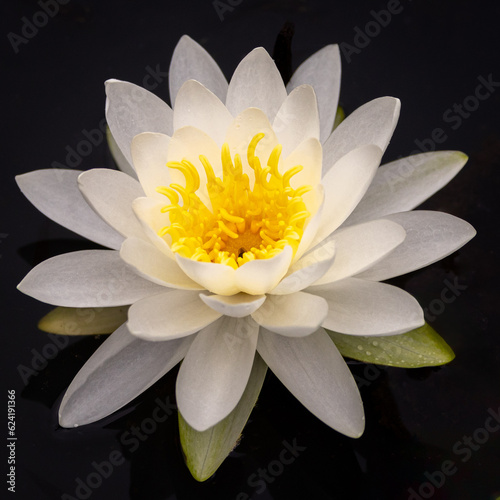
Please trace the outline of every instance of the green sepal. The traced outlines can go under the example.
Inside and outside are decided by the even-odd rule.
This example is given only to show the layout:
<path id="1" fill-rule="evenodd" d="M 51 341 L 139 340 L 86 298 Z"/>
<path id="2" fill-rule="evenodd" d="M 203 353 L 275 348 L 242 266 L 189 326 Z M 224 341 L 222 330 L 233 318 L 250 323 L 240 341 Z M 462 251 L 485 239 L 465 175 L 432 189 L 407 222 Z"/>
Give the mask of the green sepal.
<path id="1" fill-rule="evenodd" d="M 49 333 L 67 335 L 85 335 L 108 334 L 113 332 L 127 320 L 127 313 L 130 306 L 120 306 L 116 307 L 90 308 L 79 308 L 57 307 L 50 312 L 41 319 L 38 324 L 39 329 Z"/>
<path id="2" fill-rule="evenodd" d="M 267 366 L 258 353 L 256 353 L 250 377 L 246 388 L 237 406 L 227 417 L 213 427 L 203 432 L 196 431 L 187 423 L 179 412 L 179 426 L 180 438 L 186 464 L 194 478 L 202 483 L 213 475 L 228 455 L 238 444 L 244 427 L 256 402 L 264 381 L 267 370 Z"/>
<path id="3" fill-rule="evenodd" d="M 427 322 L 424 326 L 403 334 L 383 337 L 346 335 L 326 330 L 343 356 L 364 362 L 395 367 L 412 368 L 443 365 L 454 359 L 455 355 L 452 349 L 444 340 Z"/>
<path id="4" fill-rule="evenodd" d="M 345 113 L 342 107 L 340 106 L 338 106 L 334 120 L 332 131 L 336 129 L 345 118 Z"/>

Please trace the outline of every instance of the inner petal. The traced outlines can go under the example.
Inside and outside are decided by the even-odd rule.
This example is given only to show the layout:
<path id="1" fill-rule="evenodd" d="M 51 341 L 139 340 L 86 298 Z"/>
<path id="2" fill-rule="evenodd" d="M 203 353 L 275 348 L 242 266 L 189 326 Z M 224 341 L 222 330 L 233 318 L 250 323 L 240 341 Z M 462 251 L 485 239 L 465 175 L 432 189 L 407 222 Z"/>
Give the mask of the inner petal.
<path id="1" fill-rule="evenodd" d="M 264 165 L 256 154 L 257 145 L 264 137 L 264 132 L 254 135 L 247 148 L 247 160 L 254 178 L 252 183 L 248 174 L 244 172 L 241 157 L 236 153 L 232 159 L 228 143 L 223 144 L 221 152 L 222 176 L 217 177 L 208 159 L 203 154 L 198 157 L 205 172 L 207 181 L 206 189 L 210 199 L 210 209 L 198 196 L 200 185 L 200 176 L 196 167 L 186 159 L 168 162 L 167 166 L 182 173 L 185 179 L 185 186 L 176 183 L 158 187 L 157 191 L 167 197 L 170 203 L 161 208 L 166 224 L 157 234 L 171 241 L 171 249 L 183 257 L 202 262 L 222 263 L 236 269 L 246 263 L 258 259 L 273 258 L 288 245 L 296 252 L 310 215 L 302 197 L 313 188 L 308 185 L 292 188 L 289 180 L 303 169 L 301 165 L 292 166 L 281 174 L 279 167 L 282 145 L 275 146 Z"/>

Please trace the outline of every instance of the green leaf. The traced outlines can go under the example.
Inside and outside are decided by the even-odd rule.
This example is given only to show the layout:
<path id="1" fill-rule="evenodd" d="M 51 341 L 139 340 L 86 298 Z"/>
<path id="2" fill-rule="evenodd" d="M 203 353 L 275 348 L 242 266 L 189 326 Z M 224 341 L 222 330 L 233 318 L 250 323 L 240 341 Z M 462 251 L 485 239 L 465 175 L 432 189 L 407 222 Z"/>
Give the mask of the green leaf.
<path id="1" fill-rule="evenodd" d="M 58 307 L 54 309 L 41 319 L 38 324 L 38 328 L 43 331 L 56 334 L 69 335 L 91 335 L 112 333 L 114 331 L 127 320 L 127 314 L 129 306 L 120 306 L 118 307 L 92 308 L 78 308 Z"/>
<path id="2" fill-rule="evenodd" d="M 396 367 L 412 368 L 443 365 L 454 359 L 455 355 L 451 348 L 443 339 L 427 322 L 424 326 L 403 334 L 391 336 L 380 337 L 347 335 L 327 330 L 330 336 L 343 356 L 365 362 Z"/>
<path id="3" fill-rule="evenodd" d="M 233 411 L 224 419 L 213 427 L 203 432 L 196 431 L 189 425 L 179 412 L 179 428 L 181 443 L 184 452 L 186 464 L 194 478 L 201 482 L 206 480 L 213 475 L 231 451 L 237 446 L 243 429 L 254 407 L 263 384 L 267 369 L 267 366 L 258 353 L 256 353 L 252 370 L 247 386 L 240 401 Z"/>
<path id="4" fill-rule="evenodd" d="M 335 117 L 333 126 L 332 131 L 336 129 L 345 118 L 345 113 L 342 107 L 340 106 L 338 106 Z"/>

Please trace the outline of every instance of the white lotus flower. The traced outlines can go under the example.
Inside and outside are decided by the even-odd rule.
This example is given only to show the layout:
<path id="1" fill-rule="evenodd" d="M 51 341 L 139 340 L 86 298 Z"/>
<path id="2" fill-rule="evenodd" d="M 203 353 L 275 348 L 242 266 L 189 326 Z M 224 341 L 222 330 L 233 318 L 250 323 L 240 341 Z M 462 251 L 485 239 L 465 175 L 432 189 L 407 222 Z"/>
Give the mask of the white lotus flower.
<path id="1" fill-rule="evenodd" d="M 175 391 L 179 410 L 189 425 L 200 432 L 215 425 L 235 408 L 248 382 L 257 351 L 285 386 L 314 414 L 337 431 L 356 438 L 364 429 L 363 407 L 355 381 L 324 327 L 344 334 L 369 336 L 396 335 L 424 325 L 423 311 L 411 294 L 380 281 L 413 271 L 449 255 L 475 235 L 468 223 L 445 213 L 411 210 L 448 182 L 466 162 L 466 156 L 457 152 L 426 153 L 378 167 L 399 117 L 400 101 L 391 97 L 375 99 L 354 112 L 332 133 L 340 85 L 340 59 L 337 45 L 326 46 L 299 66 L 286 88 L 273 61 L 264 48 L 255 49 L 240 62 L 229 84 L 214 61 L 202 47 L 186 36 L 177 44 L 170 67 L 170 93 L 173 109 L 152 94 L 134 84 L 113 80 L 106 82 L 106 115 L 122 171 L 96 169 L 81 173 L 74 170 L 41 170 L 18 176 L 19 187 L 31 202 L 54 221 L 112 250 L 87 250 L 56 256 L 36 266 L 19 285 L 20 291 L 53 305 L 75 307 L 130 306 L 128 320 L 105 341 L 73 380 L 60 407 L 60 425 L 70 427 L 96 421 L 125 405 L 182 360 Z"/>

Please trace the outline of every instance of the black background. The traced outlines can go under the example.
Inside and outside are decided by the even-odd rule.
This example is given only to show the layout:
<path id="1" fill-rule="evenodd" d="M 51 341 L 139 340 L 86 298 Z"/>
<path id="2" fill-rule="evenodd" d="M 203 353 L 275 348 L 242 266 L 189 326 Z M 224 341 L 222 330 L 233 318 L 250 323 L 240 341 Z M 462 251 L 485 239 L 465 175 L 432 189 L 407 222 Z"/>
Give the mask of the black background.
<path id="1" fill-rule="evenodd" d="M 442 128 L 447 138 L 436 149 L 462 149 L 471 159 L 459 176 L 423 206 L 460 216 L 474 225 L 479 234 L 464 248 L 440 262 L 396 281 L 426 308 L 440 309 L 431 323 L 453 348 L 457 358 L 446 367 L 411 370 L 351 364 L 353 371 L 361 380 L 367 420 L 366 433 L 358 440 L 349 439 L 328 428 L 309 413 L 269 373 L 258 404 L 245 431 L 242 442 L 210 480 L 198 485 L 184 466 L 177 435 L 176 414 L 172 415 L 134 451 L 120 443 L 125 433 L 151 416 L 156 400 L 174 396 L 175 370 L 119 413 L 76 431 L 57 428 L 57 404 L 75 373 L 100 343 L 96 338 L 72 338 L 46 366 L 36 357 L 54 341 L 36 327 L 37 320 L 52 308 L 17 292 L 15 286 L 34 265 L 53 255 L 94 246 L 40 215 L 20 193 L 14 182 L 14 175 L 66 162 L 67 147 L 75 148 L 104 119 L 104 80 L 115 77 L 142 85 L 151 68 L 161 72 L 154 93 L 168 101 L 167 71 L 174 46 L 182 34 L 188 33 L 212 54 L 228 78 L 245 53 L 260 45 L 272 52 L 276 36 L 285 21 L 294 21 L 293 66 L 329 42 L 355 45 L 355 36 L 374 19 L 372 12 L 388 9 L 386 0 L 351 2 L 308 0 L 231 0 L 221 20 L 211 1 L 195 1 L 71 0 L 15 53 L 7 34 L 22 35 L 23 25 L 42 9 L 36 1 L 2 2 L 2 113 L 0 263 L 2 282 L 2 398 L 6 409 L 8 388 L 17 391 L 16 495 L 8 492 L 4 481 L 1 496 L 23 499 L 60 499 L 65 493 L 76 498 L 77 479 L 84 481 L 93 470 L 92 463 L 107 460 L 115 449 L 123 453 L 127 459 L 90 492 L 90 499 L 227 499 L 242 498 L 263 499 L 408 499 L 412 488 L 424 498 L 496 500 L 500 495 L 500 432 L 481 433 L 490 411 L 500 412 L 500 343 L 498 323 L 498 214 L 500 143 L 499 86 L 467 116 L 450 122 L 454 104 L 472 104 L 479 76 L 500 83 L 498 22 L 500 10 L 494 3 L 399 0 L 399 13 L 361 48 L 343 56 L 343 75 L 340 101 L 347 113 L 373 98 L 391 94 L 402 100 L 401 119 L 383 161 L 406 155 L 429 143 L 434 129 Z M 277 460 L 286 443 L 294 442 L 305 450 L 262 490 L 251 477 Z M 104 140 L 83 159 L 77 168 L 114 167 Z M 456 467 L 439 488 L 422 484 L 449 459 Z M 441 308 L 436 304 L 444 288 L 456 278 L 463 289 L 455 301 Z M 482 444 L 467 454 L 464 438 L 475 434 Z M 20 373 L 25 366 L 36 371 L 26 385 Z M 0 460 L 6 464 L 8 451 L 4 444 Z M 377 28 L 372 24 L 367 29 L 372 36 Z"/>

